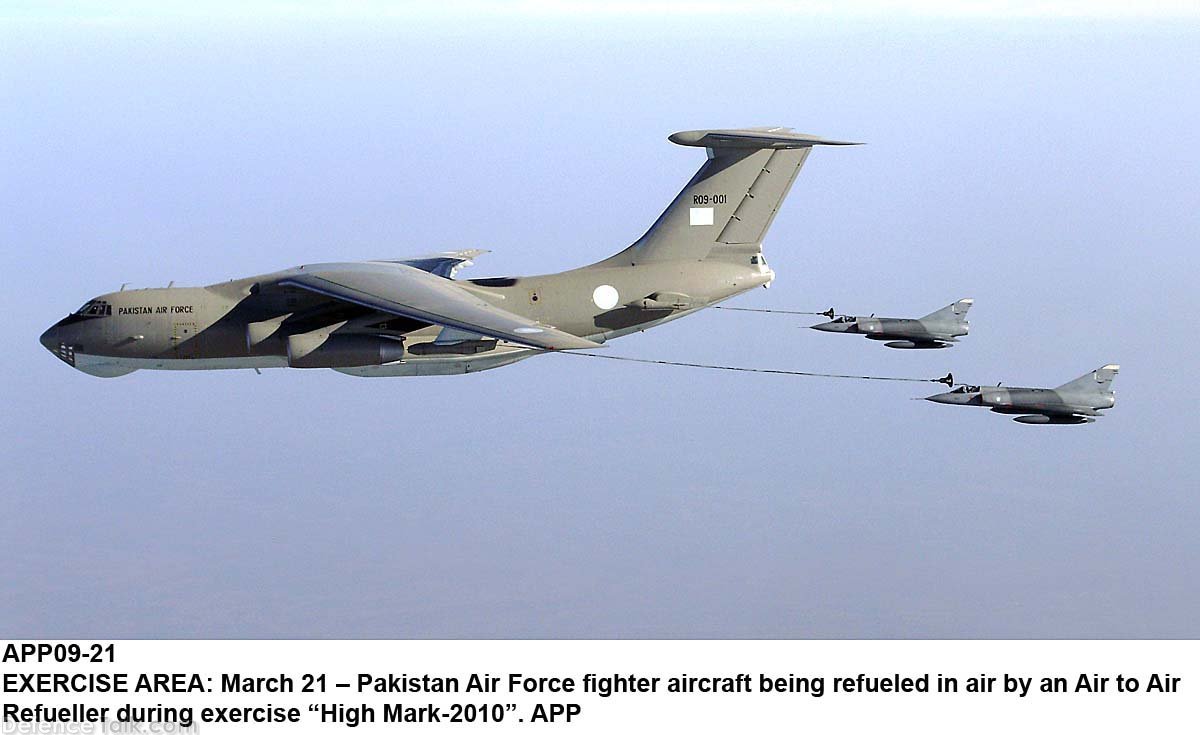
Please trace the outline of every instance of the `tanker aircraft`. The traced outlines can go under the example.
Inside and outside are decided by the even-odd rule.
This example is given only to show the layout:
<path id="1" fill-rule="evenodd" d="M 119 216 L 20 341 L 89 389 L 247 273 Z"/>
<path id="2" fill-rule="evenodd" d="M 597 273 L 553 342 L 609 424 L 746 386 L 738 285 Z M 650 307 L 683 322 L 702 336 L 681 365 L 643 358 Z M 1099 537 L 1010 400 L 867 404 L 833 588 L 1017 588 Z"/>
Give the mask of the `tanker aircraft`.
<path id="1" fill-rule="evenodd" d="M 640 239 L 613 256 L 580 268 L 548 275 L 458 280 L 455 272 L 486 250 L 464 250 L 404 259 L 313 264 L 206 286 L 122 290 L 95 297 L 46 331 L 40 341 L 49 351 L 74 368 L 94 376 L 117 377 L 140 369 L 327 368 L 358 376 L 414 376 L 460 374 L 504 366 L 547 351 L 592 349 L 614 338 L 655 327 L 772 282 L 774 275 L 763 255 L 762 242 L 794 180 L 815 145 L 855 145 L 796 133 L 785 127 L 682 131 L 668 137 L 678 145 L 706 148 L 708 159 Z"/>

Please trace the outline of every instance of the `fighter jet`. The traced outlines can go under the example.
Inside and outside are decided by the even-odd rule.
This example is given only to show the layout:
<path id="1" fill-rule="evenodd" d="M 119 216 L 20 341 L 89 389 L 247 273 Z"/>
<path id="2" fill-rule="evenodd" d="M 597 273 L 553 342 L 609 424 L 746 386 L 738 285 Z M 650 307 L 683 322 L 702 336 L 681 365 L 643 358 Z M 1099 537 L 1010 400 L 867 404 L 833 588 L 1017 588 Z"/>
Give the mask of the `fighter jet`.
<path id="1" fill-rule="evenodd" d="M 611 257 L 580 268 L 550 275 L 455 280 L 454 273 L 484 251 L 464 250 L 406 259 L 315 264 L 201 287 L 124 290 L 96 297 L 43 333 L 41 343 L 53 354 L 82 372 L 110 378 L 142 369 L 327 368 L 358 376 L 413 376 L 459 374 L 495 368 L 550 351 L 596 348 L 607 340 L 667 323 L 774 280 L 763 254 L 762 242 L 791 184 L 815 145 L 854 145 L 796 133 L 785 127 L 686 131 L 668 136 L 673 143 L 707 149 L 706 162 L 640 239 Z"/>
<path id="2" fill-rule="evenodd" d="M 812 329 L 828 332 L 865 335 L 868 339 L 884 341 L 886 347 L 901 349 L 937 349 L 949 347 L 960 337 L 969 334 L 969 324 L 964 318 L 974 300 L 967 297 L 918 319 L 839 316 L 826 323 L 812 325 Z"/>
<path id="3" fill-rule="evenodd" d="M 1000 414 L 1020 414 L 1013 420 L 1027 424 L 1077 424 L 1094 422 L 1100 411 L 1115 406 L 1115 395 L 1110 386 L 1120 368 L 1115 364 L 1109 364 L 1053 389 L 1037 388 L 961 386 L 952 391 L 927 397 L 929 401 L 952 405 L 984 406 Z"/>

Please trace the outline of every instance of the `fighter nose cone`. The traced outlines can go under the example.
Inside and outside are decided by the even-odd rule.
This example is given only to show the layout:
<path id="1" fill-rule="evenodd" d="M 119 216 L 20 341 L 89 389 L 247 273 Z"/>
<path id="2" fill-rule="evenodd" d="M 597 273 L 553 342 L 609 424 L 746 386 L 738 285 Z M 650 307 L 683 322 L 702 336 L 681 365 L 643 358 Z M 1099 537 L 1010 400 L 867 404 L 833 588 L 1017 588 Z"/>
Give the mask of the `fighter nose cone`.
<path id="1" fill-rule="evenodd" d="M 925 400 L 937 403 L 952 405 L 959 405 L 967 402 L 972 397 L 967 394 L 959 393 L 947 392 L 926 397 Z"/>
<path id="2" fill-rule="evenodd" d="M 845 324 L 838 324 L 831 322 L 824 323 L 813 325 L 809 328 L 816 330 L 826 332 L 838 332 L 845 331 Z"/>

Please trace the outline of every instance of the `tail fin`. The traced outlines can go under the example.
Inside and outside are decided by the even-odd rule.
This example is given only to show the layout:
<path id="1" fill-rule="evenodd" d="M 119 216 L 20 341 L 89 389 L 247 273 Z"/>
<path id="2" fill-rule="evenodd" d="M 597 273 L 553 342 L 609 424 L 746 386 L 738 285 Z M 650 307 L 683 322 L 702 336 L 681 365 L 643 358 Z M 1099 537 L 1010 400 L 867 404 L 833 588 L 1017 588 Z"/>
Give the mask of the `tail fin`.
<path id="1" fill-rule="evenodd" d="M 734 130 L 700 130 L 675 133 L 668 140 L 681 145 L 707 148 L 708 159 L 647 232 L 633 245 L 607 262 L 618 261 L 633 265 L 644 263 L 679 259 L 698 260 L 705 258 L 713 247 L 720 244 L 760 243 L 800 169 L 814 145 L 854 145 L 795 133 L 786 128 L 751 128 Z"/>
<path id="2" fill-rule="evenodd" d="M 960 322 L 965 321 L 966 314 L 973 304 L 973 298 L 964 298 L 943 308 L 921 317 L 921 319 L 948 320 L 954 319 Z"/>
<path id="3" fill-rule="evenodd" d="M 1111 384 L 1119 370 L 1119 365 L 1113 364 L 1108 364 L 1060 386 L 1054 390 L 1061 390 L 1091 391 L 1108 392 L 1112 390 Z"/>

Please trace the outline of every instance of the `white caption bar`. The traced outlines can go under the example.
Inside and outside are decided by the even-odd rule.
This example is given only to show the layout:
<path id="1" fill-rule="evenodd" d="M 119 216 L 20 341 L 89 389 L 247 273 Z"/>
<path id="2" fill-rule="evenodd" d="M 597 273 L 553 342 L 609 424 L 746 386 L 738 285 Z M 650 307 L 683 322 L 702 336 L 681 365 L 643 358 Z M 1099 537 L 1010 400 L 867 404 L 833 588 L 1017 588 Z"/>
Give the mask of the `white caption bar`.
<path id="1" fill-rule="evenodd" d="M 0 669 L 4 683 L 2 732 L 331 732 L 400 728 L 425 731 L 610 733 L 621 730 L 711 733 L 762 731 L 903 731 L 1012 734 L 1014 729 L 1041 732 L 1192 732 L 1200 682 L 1200 642 L 709 641 L 115 641 L 108 661 L 108 642 L 80 642 L 81 657 L 43 642 L 8 642 Z"/>

